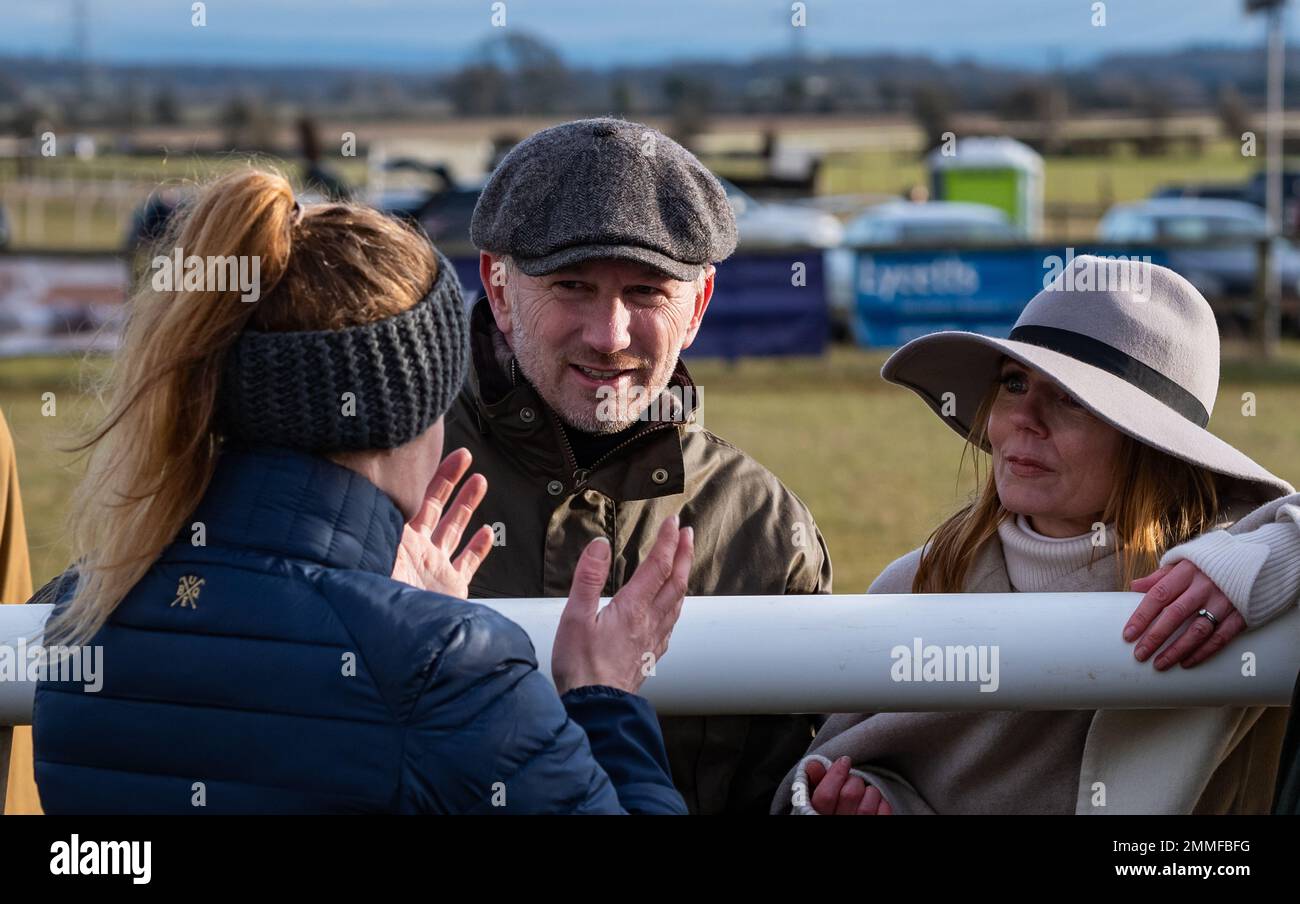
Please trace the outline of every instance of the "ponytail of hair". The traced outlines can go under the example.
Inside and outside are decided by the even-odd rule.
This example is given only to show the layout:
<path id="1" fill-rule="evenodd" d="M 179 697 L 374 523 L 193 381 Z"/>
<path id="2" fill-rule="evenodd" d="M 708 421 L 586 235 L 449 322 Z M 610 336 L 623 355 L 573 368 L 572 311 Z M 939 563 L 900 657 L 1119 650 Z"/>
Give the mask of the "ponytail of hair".
<path id="1" fill-rule="evenodd" d="M 134 296 L 118 354 L 97 395 L 106 402 L 107 414 L 75 450 L 91 450 L 85 476 L 74 492 L 69 512 L 69 528 L 79 583 L 69 603 L 46 627 L 51 643 L 84 643 L 101 627 L 118 604 L 173 539 L 204 494 L 214 470 L 217 448 L 212 428 L 224 355 L 258 308 L 257 302 L 241 301 L 239 288 L 158 291 L 146 274 Z M 178 219 L 160 250 L 175 244 L 183 256 L 258 258 L 262 293 L 273 290 L 289 262 L 294 198 L 290 184 L 278 175 L 247 170 L 224 177 L 207 188 Z"/>

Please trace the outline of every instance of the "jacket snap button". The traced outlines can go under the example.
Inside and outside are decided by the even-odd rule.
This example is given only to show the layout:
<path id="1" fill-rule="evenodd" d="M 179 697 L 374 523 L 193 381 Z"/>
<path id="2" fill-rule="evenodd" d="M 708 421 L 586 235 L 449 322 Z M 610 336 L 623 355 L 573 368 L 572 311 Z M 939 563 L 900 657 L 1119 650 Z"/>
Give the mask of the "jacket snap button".
<path id="1" fill-rule="evenodd" d="M 519 414 L 521 419 L 524 423 L 532 423 L 535 419 L 535 414 L 534 410 L 528 407 L 525 407 L 521 409 Z"/>
<path id="2" fill-rule="evenodd" d="M 659 468 L 652 471 L 651 478 L 654 483 L 662 485 L 667 482 L 669 476 L 667 470 L 663 468 Z"/>
<path id="3" fill-rule="evenodd" d="M 558 480 L 551 480 L 547 485 L 547 490 L 549 494 L 555 496 L 561 494 L 564 488 L 562 483 Z"/>

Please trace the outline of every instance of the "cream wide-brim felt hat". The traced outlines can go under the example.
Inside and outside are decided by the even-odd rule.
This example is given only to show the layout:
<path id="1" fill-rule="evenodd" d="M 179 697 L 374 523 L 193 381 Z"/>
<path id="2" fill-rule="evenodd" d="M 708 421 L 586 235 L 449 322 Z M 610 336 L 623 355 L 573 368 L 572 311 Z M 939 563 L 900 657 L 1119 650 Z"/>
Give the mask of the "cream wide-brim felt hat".
<path id="1" fill-rule="evenodd" d="M 968 438 L 979 403 L 998 378 L 1003 355 L 1048 376 L 1098 418 L 1150 447 L 1228 478 L 1228 489 L 1240 498 L 1262 502 L 1295 492 L 1294 488 L 1206 429 L 1217 396 L 1220 356 L 1219 334 L 1210 303 L 1184 278 L 1170 269 L 1137 260 L 1121 261 L 1082 255 L 1070 259 L 1060 274 L 1027 304 L 1006 340 L 963 331 L 941 331 L 914 339 L 895 351 L 880 372 L 885 380 L 913 389 L 956 433 Z M 945 400 L 954 414 L 943 414 Z"/>

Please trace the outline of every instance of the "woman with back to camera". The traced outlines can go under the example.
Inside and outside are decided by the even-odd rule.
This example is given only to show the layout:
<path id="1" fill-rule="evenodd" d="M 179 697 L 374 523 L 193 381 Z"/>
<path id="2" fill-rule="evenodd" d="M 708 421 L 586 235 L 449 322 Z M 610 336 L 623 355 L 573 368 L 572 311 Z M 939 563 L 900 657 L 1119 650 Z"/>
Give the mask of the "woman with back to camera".
<path id="1" fill-rule="evenodd" d="M 464 449 L 442 458 L 442 416 L 465 376 L 467 335 L 463 300 L 452 266 L 421 235 L 371 209 L 337 203 L 300 209 L 287 181 L 250 169 L 211 184 L 182 214 L 164 253 L 260 261 L 261 298 L 243 303 L 239 291 L 155 291 L 147 279 L 136 298 L 106 391 L 108 414 L 89 437 L 90 463 L 70 510 L 74 567 L 35 597 L 57 602 L 46 643 L 85 643 L 103 648 L 102 687 L 95 693 L 71 682 L 40 682 L 34 709 L 36 776 L 46 812 L 385 812 L 389 813 L 686 812 L 671 782 L 654 710 L 638 695 L 644 650 L 662 655 L 682 602 L 693 550 L 691 532 L 666 519 L 651 557 L 604 610 L 596 611 L 609 566 L 609 544 L 597 539 L 582 552 L 555 642 L 550 686 L 522 629 L 490 609 L 460 600 L 493 541 L 486 525 L 453 557 L 487 483 L 474 474 L 446 508 L 470 461 Z"/>
<path id="2" fill-rule="evenodd" d="M 1294 602 L 1296 554 L 1278 554 L 1266 568 L 1254 552 L 1205 557 L 1187 554 L 1197 544 L 1228 536 L 1266 556 L 1262 526 L 1276 516 L 1294 538 L 1300 511 L 1291 486 L 1206 430 L 1219 384 L 1219 340 L 1212 309 L 1191 284 L 1168 268 L 1081 256 L 1026 306 L 1007 340 L 964 332 L 939 332 L 902 346 L 883 366 L 884 379 L 909 387 L 964 438 L 978 464 L 987 452 L 990 467 L 973 500 L 939 525 L 924 545 L 890 564 L 869 588 L 871 593 L 1068 592 L 1136 590 L 1149 594 L 1127 625 L 1115 625 L 1116 637 L 1135 642 L 1135 655 L 1163 670 L 1180 661 L 1191 667 L 1218 651 L 1247 623 L 1256 628 Z M 1270 807 L 1287 709 L 1254 706 L 1140 710 L 837 714 L 830 717 L 774 798 L 771 812 L 868 815 L 950 813 L 1265 813 Z M 1162 644 L 1186 621 L 1189 628 L 1162 650 Z M 1237 587 L 1240 610 L 1220 588 Z"/>

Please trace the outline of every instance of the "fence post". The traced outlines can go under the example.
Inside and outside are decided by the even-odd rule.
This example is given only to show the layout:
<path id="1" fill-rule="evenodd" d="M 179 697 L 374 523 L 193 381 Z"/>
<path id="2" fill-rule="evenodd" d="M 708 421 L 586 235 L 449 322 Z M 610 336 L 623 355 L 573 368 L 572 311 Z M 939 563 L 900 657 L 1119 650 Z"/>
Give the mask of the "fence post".
<path id="1" fill-rule="evenodd" d="M 26 207 L 27 213 L 24 233 L 25 241 L 28 247 L 39 247 L 44 240 L 45 230 L 45 198 L 34 179 L 26 188 L 27 202 Z"/>
<path id="2" fill-rule="evenodd" d="M 1277 350 L 1280 332 L 1280 291 L 1280 275 L 1276 271 L 1272 237 L 1267 237 L 1257 241 L 1257 265 L 1255 281 L 1256 311 L 1254 330 L 1260 353 L 1264 358 L 1272 358 Z"/>

